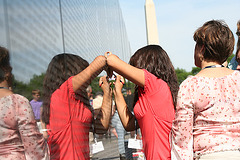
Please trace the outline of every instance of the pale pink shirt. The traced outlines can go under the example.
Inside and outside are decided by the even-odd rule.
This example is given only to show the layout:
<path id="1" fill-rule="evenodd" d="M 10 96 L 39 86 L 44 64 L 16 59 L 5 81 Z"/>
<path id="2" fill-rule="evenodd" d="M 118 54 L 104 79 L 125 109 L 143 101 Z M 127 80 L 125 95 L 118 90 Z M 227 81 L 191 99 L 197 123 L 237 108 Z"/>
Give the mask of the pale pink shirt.
<path id="1" fill-rule="evenodd" d="M 20 95 L 16 94 L 11 95 L 0 98 L 0 159 L 3 160 L 5 159 L 10 160 L 39 160 L 48 158 L 48 149 L 47 144 L 44 139 L 42 135 L 39 131 L 37 127 L 33 112 L 30 104 L 28 100 L 24 97 Z"/>
<path id="2" fill-rule="evenodd" d="M 175 120 L 174 119 L 172 130 L 172 154 L 177 153 L 174 155 L 181 159 L 186 160 L 192 160 L 194 156 L 197 157 L 202 154 L 210 153 L 229 150 L 238 150 L 240 147 L 240 72 L 235 70 L 232 74 L 219 78 L 213 78 L 194 76 L 189 77 L 181 84 L 178 96 L 178 101 Z"/>

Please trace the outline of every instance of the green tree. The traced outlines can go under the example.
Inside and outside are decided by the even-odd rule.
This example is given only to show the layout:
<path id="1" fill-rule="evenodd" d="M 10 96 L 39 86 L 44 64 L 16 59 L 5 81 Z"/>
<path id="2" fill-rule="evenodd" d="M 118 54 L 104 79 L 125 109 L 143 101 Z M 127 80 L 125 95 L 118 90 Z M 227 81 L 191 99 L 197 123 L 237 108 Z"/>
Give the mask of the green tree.
<path id="1" fill-rule="evenodd" d="M 229 63 L 231 60 L 235 55 L 236 54 L 232 54 L 232 55 L 228 57 L 227 62 Z"/>
<path id="2" fill-rule="evenodd" d="M 99 81 L 100 77 L 97 77 L 91 82 L 90 86 L 91 84 L 92 90 L 92 94 L 94 95 L 98 92 L 102 92 L 101 86 L 100 88 L 99 85 Z M 135 84 L 130 81 L 129 81 L 125 79 L 125 83 L 123 87 L 123 92 L 127 90 L 129 87 L 131 90 L 133 94 L 134 90 Z M 109 82 L 112 82 L 113 84 L 114 81 L 114 79 Z M 114 86 L 112 85 L 111 87 L 113 88 Z"/>
<path id="3" fill-rule="evenodd" d="M 32 94 L 31 96 L 32 90 L 37 89 L 38 89 L 42 92 L 43 85 L 43 81 L 45 74 L 43 73 L 40 75 L 34 75 L 32 79 L 31 79 L 29 83 L 24 83 L 19 81 L 15 79 L 13 81 L 13 89 L 14 93 L 16 93 L 22 95 L 28 99 L 31 100 L 32 98 Z"/>
<path id="4" fill-rule="evenodd" d="M 92 80 L 91 84 L 90 84 L 92 88 L 92 93 L 94 96 L 97 92 L 102 91 L 101 87 L 99 87 L 99 81 L 100 77 L 96 77 L 96 78 Z"/>
<path id="5" fill-rule="evenodd" d="M 176 70 L 175 68 L 176 76 L 177 74 L 178 83 L 181 84 L 190 74 L 191 76 L 191 72 L 188 72 L 184 69 L 177 68 Z"/>
<path id="6" fill-rule="evenodd" d="M 14 93 L 19 94 L 27 98 L 27 99 L 31 98 L 31 90 L 28 85 L 22 82 L 15 79 L 13 81 L 13 88 L 12 88 Z"/>
<path id="7" fill-rule="evenodd" d="M 192 67 L 191 74 L 191 75 L 195 75 L 201 71 L 201 68 L 197 67 Z"/>
<path id="8" fill-rule="evenodd" d="M 125 90 L 130 89 L 131 89 L 131 92 L 134 93 L 135 85 L 135 84 L 130 81 L 125 79 L 125 83 L 123 87 Z"/>
<path id="9" fill-rule="evenodd" d="M 30 81 L 28 85 L 29 85 L 29 88 L 30 86 L 32 90 L 35 89 L 39 89 L 42 93 L 43 89 L 43 82 L 45 75 L 45 73 L 40 74 L 42 75 L 34 75 L 33 77 Z"/>

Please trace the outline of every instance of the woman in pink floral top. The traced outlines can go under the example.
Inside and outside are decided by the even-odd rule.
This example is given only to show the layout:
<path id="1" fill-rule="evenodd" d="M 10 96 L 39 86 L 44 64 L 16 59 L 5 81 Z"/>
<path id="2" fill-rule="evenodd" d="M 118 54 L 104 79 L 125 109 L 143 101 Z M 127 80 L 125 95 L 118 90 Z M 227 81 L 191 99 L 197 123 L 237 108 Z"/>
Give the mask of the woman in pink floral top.
<path id="1" fill-rule="evenodd" d="M 32 109 L 28 100 L 24 97 L 20 95 L 16 94 L 9 90 L 9 86 L 11 86 L 11 78 L 12 76 L 11 71 L 12 69 L 9 62 L 9 55 L 8 51 L 4 48 L 0 46 L 0 159 L 3 160 L 5 159 L 10 160 L 35 160 L 48 159 L 48 149 L 47 144 L 44 139 L 42 135 L 38 130 Z"/>
<path id="2" fill-rule="evenodd" d="M 226 61 L 228 57 L 232 54 L 234 46 L 234 37 L 227 25 L 220 21 L 213 20 L 208 22 L 207 22 L 195 32 L 194 39 L 196 42 L 194 59 L 195 57 L 195 65 L 203 69 L 195 76 L 192 76 L 188 78 L 181 84 L 178 96 L 176 115 L 172 129 L 172 159 L 192 160 L 193 159 L 226 159 L 230 160 L 235 159 L 240 159 L 240 86 L 240 72 L 231 70 L 222 66 L 221 64 Z"/>

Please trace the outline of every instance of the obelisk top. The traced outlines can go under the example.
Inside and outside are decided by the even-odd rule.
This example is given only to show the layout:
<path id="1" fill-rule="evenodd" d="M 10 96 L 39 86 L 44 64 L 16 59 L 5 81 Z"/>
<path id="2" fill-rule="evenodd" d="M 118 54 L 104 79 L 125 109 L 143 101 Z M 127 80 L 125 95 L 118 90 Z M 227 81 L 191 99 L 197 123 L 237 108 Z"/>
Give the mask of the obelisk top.
<path id="1" fill-rule="evenodd" d="M 152 44 L 156 44 L 159 45 L 159 40 L 158 36 L 157 23 L 156 18 L 155 7 L 153 1 L 154 0 L 146 0 L 145 7 L 146 26 L 147 35 L 147 39 L 148 45 Z"/>

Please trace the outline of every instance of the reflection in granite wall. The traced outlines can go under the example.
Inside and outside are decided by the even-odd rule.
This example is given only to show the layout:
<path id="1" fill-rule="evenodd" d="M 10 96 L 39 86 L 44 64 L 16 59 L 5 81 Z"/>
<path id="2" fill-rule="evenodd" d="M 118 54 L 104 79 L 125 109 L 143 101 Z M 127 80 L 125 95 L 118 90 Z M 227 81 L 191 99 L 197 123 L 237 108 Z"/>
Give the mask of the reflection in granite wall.
<path id="1" fill-rule="evenodd" d="M 0 0 L 0 45 L 9 49 L 11 53 L 11 61 L 13 68 L 13 72 L 16 79 L 27 83 L 34 74 L 38 75 L 46 71 L 47 66 L 53 56 L 59 53 L 65 52 L 78 54 L 90 63 L 97 55 L 103 54 L 107 51 L 111 51 L 116 54 L 127 63 L 130 57 L 130 48 L 122 15 L 118 0 L 50 0 L 45 1 L 33 0 L 12 1 L 6 0 Z"/>

